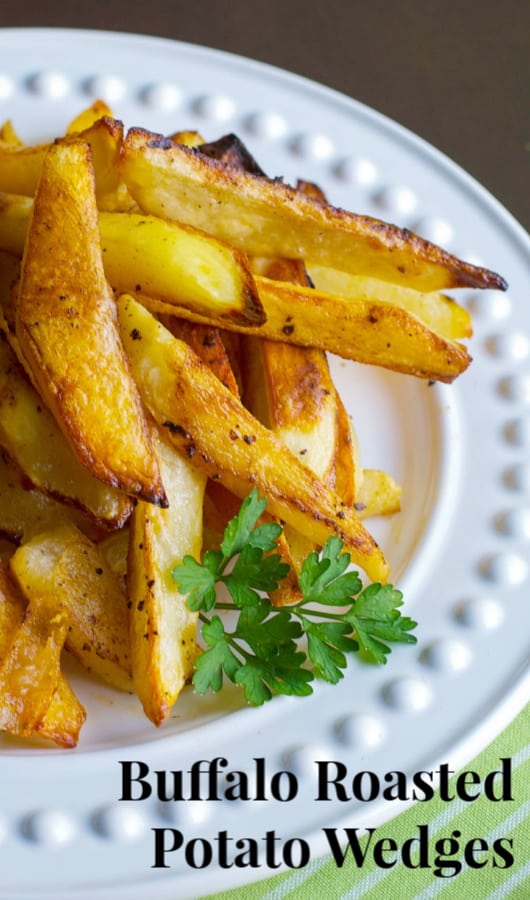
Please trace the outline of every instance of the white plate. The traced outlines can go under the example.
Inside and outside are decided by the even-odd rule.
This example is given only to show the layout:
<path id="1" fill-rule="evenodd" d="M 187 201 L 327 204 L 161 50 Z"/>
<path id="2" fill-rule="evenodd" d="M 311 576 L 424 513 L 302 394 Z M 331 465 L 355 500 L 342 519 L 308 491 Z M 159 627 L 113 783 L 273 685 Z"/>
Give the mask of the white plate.
<path id="1" fill-rule="evenodd" d="M 141 125 L 167 133 L 179 128 L 198 128 L 209 140 L 229 131 L 239 132 L 269 174 L 317 181 L 335 204 L 407 225 L 459 255 L 500 271 L 511 285 L 507 294 L 461 292 L 475 314 L 474 364 L 453 386 L 435 386 L 383 371 L 334 361 L 334 371 L 360 435 L 364 465 L 389 469 L 404 485 L 403 513 L 376 529 L 393 567 L 393 579 L 405 591 L 406 611 L 419 619 L 418 646 L 395 649 L 386 668 L 365 667 L 354 659 L 340 687 L 319 686 L 311 699 L 282 698 L 259 709 L 241 709 L 236 691 L 206 699 L 185 695 L 167 726 L 156 732 L 141 715 L 135 702 L 87 681 L 79 684 L 90 715 L 76 752 L 24 748 L 7 741 L 0 746 L 0 898 L 28 898 L 157 898 L 194 896 L 271 874 L 267 867 L 220 870 L 215 863 L 195 871 L 175 852 L 166 870 L 153 870 L 153 828 L 175 827 L 187 838 L 214 837 L 225 828 L 233 838 L 262 837 L 271 829 L 284 841 L 293 836 L 308 839 L 314 854 L 324 849 L 321 828 L 378 824 L 403 808 L 383 800 L 347 804 L 314 802 L 316 759 L 341 760 L 350 771 L 431 770 L 443 761 L 458 768 L 492 739 L 519 709 L 528 695 L 530 487 L 530 368 L 529 245 L 526 235 L 503 208 L 454 164 L 397 125 L 353 101 L 300 78 L 234 56 L 164 40 L 104 33 L 45 30 L 0 31 L 0 119 L 11 118 L 25 140 L 53 137 L 95 96 L 104 96 L 127 125 Z M 121 802 L 120 760 L 144 760 L 153 769 L 186 770 L 193 760 L 225 756 L 232 770 L 254 771 L 254 757 L 266 758 L 268 775 L 286 768 L 298 776 L 299 794 L 293 801 Z"/>

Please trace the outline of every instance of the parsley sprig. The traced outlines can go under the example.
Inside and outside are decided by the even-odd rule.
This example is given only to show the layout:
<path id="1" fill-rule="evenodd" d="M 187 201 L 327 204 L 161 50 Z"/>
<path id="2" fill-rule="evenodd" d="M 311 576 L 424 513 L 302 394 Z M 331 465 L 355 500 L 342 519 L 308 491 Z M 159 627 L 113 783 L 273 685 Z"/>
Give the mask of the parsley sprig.
<path id="1" fill-rule="evenodd" d="M 305 696 L 313 692 L 311 684 L 316 675 L 331 683 L 338 683 L 347 665 L 347 654 L 360 651 L 368 661 L 386 663 L 390 642 L 417 643 L 411 632 L 418 623 L 401 615 L 402 593 L 391 585 L 371 584 L 364 588 L 357 572 L 349 570 L 350 558 L 338 536 L 330 537 L 320 553 L 313 550 L 304 561 L 299 579 L 301 598 L 289 606 L 274 607 L 269 597 L 289 573 L 289 566 L 278 551 L 278 541 L 283 529 L 277 522 L 260 521 L 266 507 L 266 500 L 254 489 L 243 502 L 238 513 L 227 525 L 219 550 L 207 550 L 201 562 L 188 555 L 172 571 L 173 578 L 191 610 L 198 611 L 205 648 L 196 660 L 193 684 L 198 693 L 221 690 L 224 677 L 243 687 L 247 702 L 259 706 L 276 694 Z M 215 611 L 237 613 L 233 629 Z M 305 636 L 306 651 L 300 639 Z"/>

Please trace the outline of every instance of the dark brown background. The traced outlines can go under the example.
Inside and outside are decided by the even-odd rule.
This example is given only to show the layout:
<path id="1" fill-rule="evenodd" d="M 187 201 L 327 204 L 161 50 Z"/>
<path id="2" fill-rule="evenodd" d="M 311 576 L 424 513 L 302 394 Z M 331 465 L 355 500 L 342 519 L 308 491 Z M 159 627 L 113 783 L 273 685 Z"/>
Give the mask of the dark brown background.
<path id="1" fill-rule="evenodd" d="M 172 0 L 109 0 L 83 4 L 66 0 L 31 0 L 8 4 L 1 0 L 0 23 L 3 27 L 30 26 L 93 28 L 151 34 L 219 48 L 264 61 L 318 80 L 387 114 L 437 146 L 483 183 L 528 230 L 530 221 L 530 0 L 325 0 Z"/>

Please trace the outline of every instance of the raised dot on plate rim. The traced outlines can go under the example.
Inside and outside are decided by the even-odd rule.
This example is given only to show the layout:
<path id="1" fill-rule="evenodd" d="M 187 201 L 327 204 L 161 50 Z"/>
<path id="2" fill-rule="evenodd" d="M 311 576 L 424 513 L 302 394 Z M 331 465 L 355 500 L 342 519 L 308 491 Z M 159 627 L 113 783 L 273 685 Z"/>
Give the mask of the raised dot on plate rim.
<path id="1" fill-rule="evenodd" d="M 513 420 L 506 425 L 504 429 L 504 435 L 507 441 L 515 446 L 526 447 L 526 446 L 530 447 L 530 416 L 519 418 Z"/>
<path id="2" fill-rule="evenodd" d="M 289 142 L 289 149 L 297 155 L 307 158 L 312 158 L 318 160 L 325 160 L 330 158 L 335 150 L 332 141 L 326 135 L 318 133 L 311 133 L 296 136 Z"/>
<path id="3" fill-rule="evenodd" d="M 462 601 L 455 605 L 453 612 L 454 617 L 460 624 L 473 629 L 488 630 L 493 630 L 499 627 L 502 623 L 505 616 L 504 609 L 500 603 L 495 599 L 491 597 L 473 597 Z"/>
<path id="4" fill-rule="evenodd" d="M 523 462 L 515 464 L 504 471 L 503 476 L 504 485 L 512 490 L 519 492 L 523 492 L 530 491 L 530 464 Z"/>
<path id="5" fill-rule="evenodd" d="M 25 837 L 34 842 L 48 848 L 59 848 L 71 843 L 77 832 L 77 825 L 70 815 L 62 810 L 48 809 L 44 810 L 38 810 L 26 816 L 22 823 L 22 832 Z"/>
<path id="6" fill-rule="evenodd" d="M 526 540 L 530 540 L 530 507 L 520 507 L 497 514 L 494 519 L 494 524 L 497 530 L 501 533 L 517 539 Z"/>
<path id="7" fill-rule="evenodd" d="M 392 185 L 384 188 L 375 195 L 374 200 L 377 205 L 387 210 L 404 214 L 410 214 L 417 208 L 417 197 L 414 191 L 409 187 L 402 185 Z"/>
<path id="8" fill-rule="evenodd" d="M 454 232 L 452 226 L 446 221 L 440 218 L 434 217 L 426 217 L 419 220 L 411 226 L 412 230 L 426 239 L 443 247 L 447 246 L 454 240 Z"/>
<path id="9" fill-rule="evenodd" d="M 509 317 L 512 310 L 512 302 L 509 296 L 503 292 L 493 291 L 486 291 L 488 292 L 472 294 L 468 302 L 468 306 L 473 315 L 483 318 L 493 320 L 501 320 Z"/>
<path id="10" fill-rule="evenodd" d="M 173 802 L 160 802 L 158 806 L 161 818 L 173 825 L 190 825 L 197 826 L 205 824 L 213 815 L 213 804 L 204 801 L 196 800 L 188 800 L 185 804 Z"/>
<path id="11" fill-rule="evenodd" d="M 330 749 L 319 745 L 309 744 L 302 744 L 292 746 L 284 751 L 281 755 L 281 765 L 288 771 L 301 778 L 308 777 L 313 777 L 315 762 L 321 760 L 331 760 L 333 756 Z"/>
<path id="12" fill-rule="evenodd" d="M 380 719 L 369 714 L 357 714 L 355 715 L 347 715 L 337 721 L 334 725 L 334 732 L 335 736 L 339 742 L 347 746 L 374 749 L 384 743 L 386 736 L 386 728 L 384 722 Z"/>
<path id="13" fill-rule="evenodd" d="M 228 119 L 233 116 L 236 108 L 233 100 L 225 95 L 208 94 L 197 98 L 191 104 L 193 112 L 205 118 L 220 121 Z"/>
<path id="14" fill-rule="evenodd" d="M 4 74 L 0 74 L 0 100 L 4 100 L 10 98 L 14 91 L 14 84 L 11 78 Z"/>
<path id="15" fill-rule="evenodd" d="M 115 102 L 121 100 L 126 93 L 127 89 L 125 82 L 117 76 L 111 75 L 94 75 L 85 81 L 84 88 L 85 92 L 91 96 L 103 99 L 109 103 Z"/>
<path id="16" fill-rule="evenodd" d="M 32 75 L 28 80 L 28 85 L 33 92 L 44 98 L 57 100 L 62 98 L 69 92 L 69 81 L 62 73 L 51 71 L 44 71 Z"/>
<path id="17" fill-rule="evenodd" d="M 530 373 L 519 373 L 521 374 L 507 376 L 499 381 L 499 393 L 505 398 L 513 402 L 521 403 L 526 405 L 530 404 Z"/>
<path id="18" fill-rule="evenodd" d="M 102 836 L 118 842 L 125 842 L 132 841 L 140 837 L 146 828 L 144 817 L 140 810 L 127 806 L 110 805 L 99 810 L 92 816 L 92 823 L 96 832 Z"/>
<path id="19" fill-rule="evenodd" d="M 245 131 L 257 137 L 262 137 L 271 139 L 283 137 L 287 131 L 287 124 L 284 118 L 279 114 L 267 112 L 261 112 L 259 113 L 253 113 L 246 117 L 243 122 L 243 127 Z"/>
<path id="20" fill-rule="evenodd" d="M 528 564 L 523 557 L 514 552 L 497 552 L 484 557 L 479 564 L 479 570 L 483 577 L 491 581 L 504 587 L 514 587 L 524 582 L 528 575 Z"/>
<path id="21" fill-rule="evenodd" d="M 420 658 L 422 663 L 434 669 L 443 671 L 448 673 L 452 672 L 456 673 L 464 670 L 470 665 L 472 658 L 472 653 L 471 649 L 467 643 L 457 639 L 449 638 L 442 638 L 433 642 L 422 651 Z"/>
<path id="22" fill-rule="evenodd" d="M 515 361 L 520 361 L 526 359 L 530 352 L 530 342 L 527 336 L 521 332 L 511 332 L 509 333 L 497 334 L 486 339 L 486 347 L 489 353 L 498 357 Z"/>
<path id="23" fill-rule="evenodd" d="M 377 166 L 369 159 L 361 157 L 349 157 L 339 161 L 335 166 L 332 173 L 338 178 L 345 181 L 352 181 L 363 187 L 371 187 L 377 182 L 378 176 Z"/>
<path id="24" fill-rule="evenodd" d="M 401 711 L 414 713 L 422 711 L 430 706 L 433 697 L 431 688 L 425 679 L 404 676 L 389 682 L 383 687 L 381 694 L 382 698 L 386 705 Z"/>
<path id="25" fill-rule="evenodd" d="M 146 105 L 154 109 L 160 110 L 171 111 L 177 108 L 180 104 L 182 100 L 182 92 L 178 86 L 170 83 L 158 83 L 149 85 L 142 89 L 140 93 L 140 100 Z"/>

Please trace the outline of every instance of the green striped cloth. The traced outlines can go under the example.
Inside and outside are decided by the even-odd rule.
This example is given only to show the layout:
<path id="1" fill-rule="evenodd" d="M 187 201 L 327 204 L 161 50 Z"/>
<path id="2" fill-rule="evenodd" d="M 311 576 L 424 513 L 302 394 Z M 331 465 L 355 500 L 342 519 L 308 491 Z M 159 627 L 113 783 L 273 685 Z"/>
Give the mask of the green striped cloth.
<path id="1" fill-rule="evenodd" d="M 391 821 L 377 828 L 377 838 L 391 838 L 399 845 L 418 834 L 418 823 L 429 825 L 429 842 L 432 848 L 438 839 L 451 837 L 453 831 L 461 831 L 461 845 L 475 838 L 482 838 L 490 848 L 489 854 L 477 845 L 474 859 L 479 862 L 488 857 L 489 863 L 482 868 L 471 868 L 460 855 L 462 870 L 453 877 L 434 877 L 432 868 L 407 869 L 403 864 L 386 869 L 378 868 L 368 856 L 361 869 L 350 860 L 340 869 L 329 855 L 312 861 L 306 868 L 287 872 L 250 885 L 212 895 L 210 900 L 303 900 L 315 897 L 325 900 L 388 900 L 393 897 L 408 900 L 432 900 L 443 893 L 443 899 L 460 898 L 467 900 L 530 900 L 530 705 L 476 759 L 462 768 L 478 772 L 483 777 L 499 768 L 499 758 L 512 758 L 512 784 L 513 802 L 494 802 L 482 796 L 473 802 L 460 801 L 444 802 L 437 795 L 433 800 L 412 807 Z M 500 864 L 501 858 L 491 851 L 495 841 L 512 840 L 513 864 L 504 868 L 491 866 L 495 856 Z"/>

